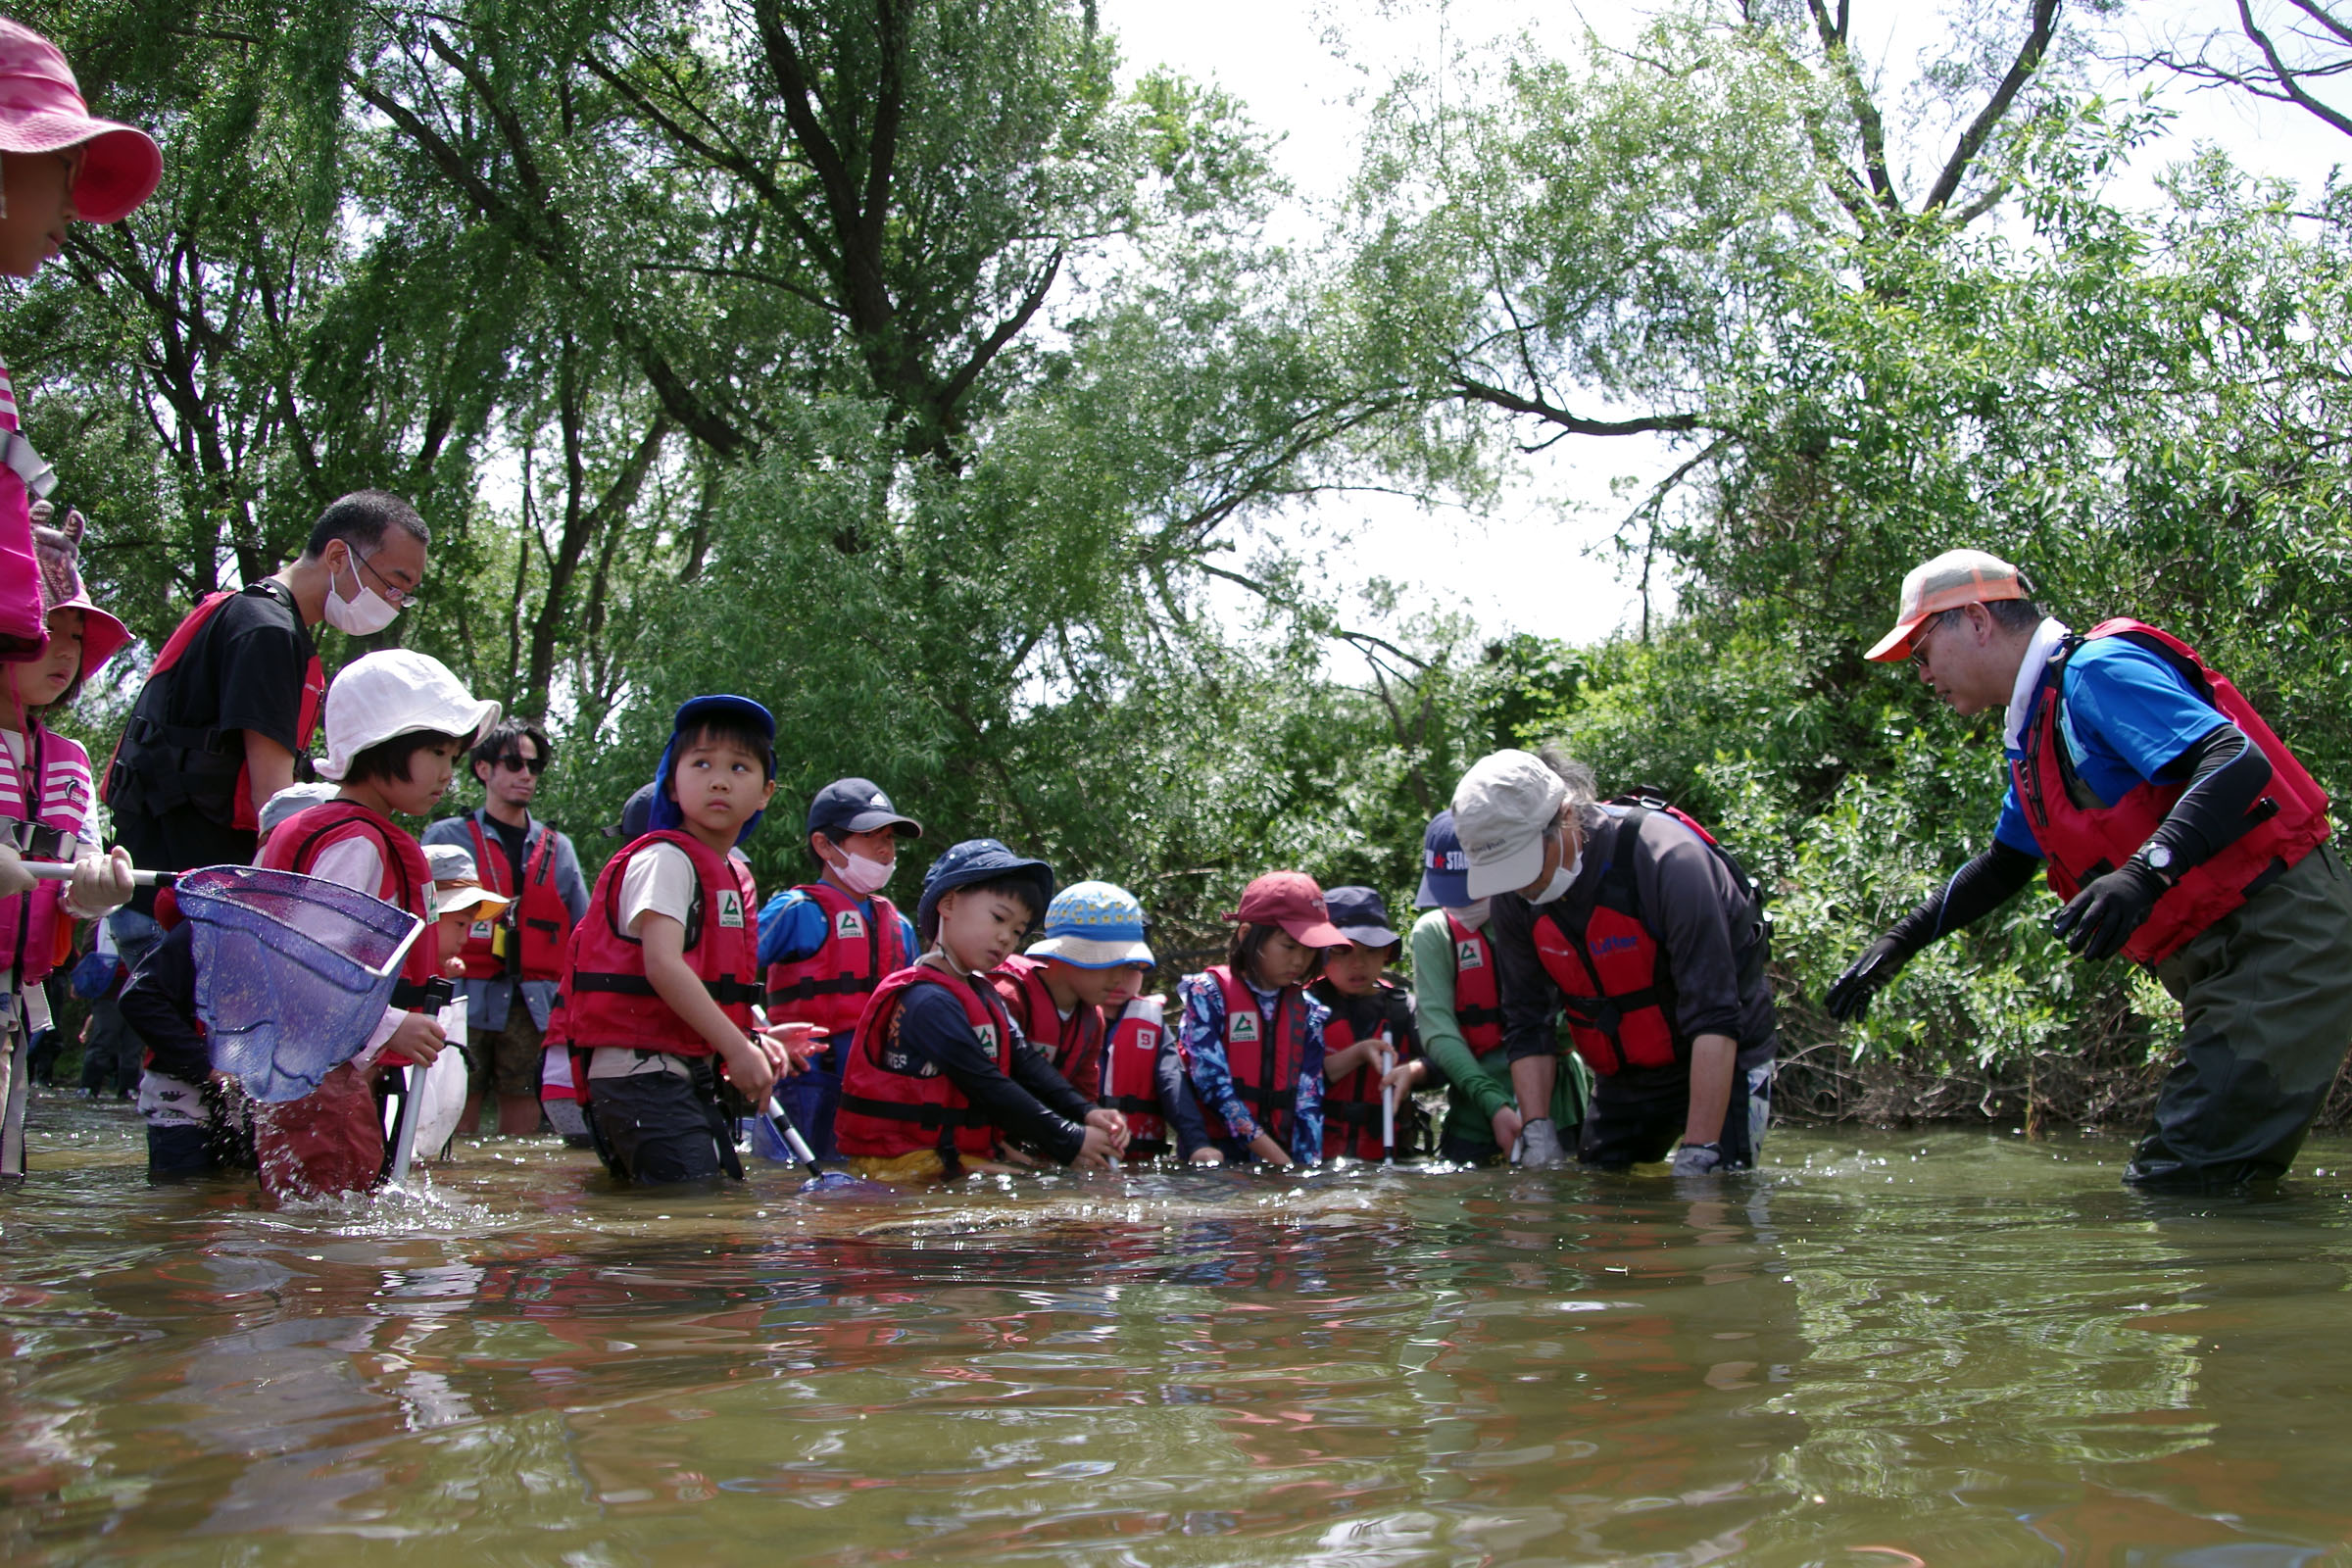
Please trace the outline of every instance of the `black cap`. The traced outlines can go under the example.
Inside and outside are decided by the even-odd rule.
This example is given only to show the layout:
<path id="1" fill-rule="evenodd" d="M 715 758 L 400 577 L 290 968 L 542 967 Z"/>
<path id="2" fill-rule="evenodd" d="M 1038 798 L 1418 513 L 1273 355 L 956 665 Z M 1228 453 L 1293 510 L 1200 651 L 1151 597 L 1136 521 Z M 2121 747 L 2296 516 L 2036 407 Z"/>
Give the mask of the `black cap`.
<path id="1" fill-rule="evenodd" d="M 886 826 L 894 827 L 902 837 L 919 838 L 923 832 L 918 822 L 898 812 L 885 792 L 870 780 L 856 777 L 837 780 L 817 792 L 809 807 L 806 830 L 811 834 L 822 831 L 834 836 L 871 831 Z"/>

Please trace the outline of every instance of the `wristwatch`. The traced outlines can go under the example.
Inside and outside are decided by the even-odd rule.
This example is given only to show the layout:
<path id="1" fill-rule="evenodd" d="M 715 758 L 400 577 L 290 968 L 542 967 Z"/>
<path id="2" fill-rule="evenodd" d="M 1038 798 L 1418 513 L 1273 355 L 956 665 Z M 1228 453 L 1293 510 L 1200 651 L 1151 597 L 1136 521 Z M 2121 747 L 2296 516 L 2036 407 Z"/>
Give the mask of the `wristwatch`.
<path id="1" fill-rule="evenodd" d="M 2171 868 L 2176 858 L 2170 846 L 2162 844 L 2150 844 L 2142 847 L 2136 857 L 2168 889 L 2177 883 Z"/>

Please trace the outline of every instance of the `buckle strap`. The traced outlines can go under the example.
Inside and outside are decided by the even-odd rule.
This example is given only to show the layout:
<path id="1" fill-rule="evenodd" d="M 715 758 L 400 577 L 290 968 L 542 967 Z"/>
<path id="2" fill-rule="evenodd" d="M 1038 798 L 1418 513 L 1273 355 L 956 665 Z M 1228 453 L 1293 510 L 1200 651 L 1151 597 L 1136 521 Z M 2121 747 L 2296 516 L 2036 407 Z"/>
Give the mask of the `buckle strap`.
<path id="1" fill-rule="evenodd" d="M 876 1100 L 860 1095 L 845 1094 L 840 1102 L 841 1108 L 886 1120 L 908 1122 L 928 1128 L 978 1127 L 990 1125 L 974 1107 L 958 1108 L 936 1104 Z"/>
<path id="2" fill-rule="evenodd" d="M 804 979 L 785 986 L 770 989 L 764 994 L 769 1004 L 826 995 L 836 995 L 872 990 L 874 985 L 871 980 L 845 974 L 829 980 Z"/>
<path id="3" fill-rule="evenodd" d="M 74 858 L 73 852 L 76 844 L 75 836 L 65 830 L 37 822 L 0 817 L 0 832 L 24 857 L 68 863 Z"/>

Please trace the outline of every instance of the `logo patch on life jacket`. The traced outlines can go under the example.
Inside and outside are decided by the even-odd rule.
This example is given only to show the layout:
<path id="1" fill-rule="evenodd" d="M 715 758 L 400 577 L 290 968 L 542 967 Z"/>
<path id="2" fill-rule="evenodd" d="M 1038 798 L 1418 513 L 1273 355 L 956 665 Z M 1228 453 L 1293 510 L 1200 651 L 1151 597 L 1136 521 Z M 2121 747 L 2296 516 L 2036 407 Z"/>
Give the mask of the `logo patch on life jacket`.
<path id="1" fill-rule="evenodd" d="M 1261 1040 L 1260 1017 L 1253 1011 L 1233 1014 L 1229 1020 L 1229 1039 L 1235 1043 L 1257 1043 Z"/>
<path id="2" fill-rule="evenodd" d="M 1596 956 L 1605 956 L 1611 954 L 1636 948 L 1639 944 L 1639 938 L 1629 935 L 1595 938 L 1590 944 L 1591 952 Z"/>
<path id="3" fill-rule="evenodd" d="M 860 913 L 855 909 L 843 909 L 837 915 L 835 921 L 835 934 L 838 939 L 862 939 L 866 934 L 866 928 Z"/>
<path id="4" fill-rule="evenodd" d="M 975 1037 L 991 1057 L 997 1054 L 999 1046 L 998 1029 L 994 1022 L 974 1026 Z"/>
<path id="5" fill-rule="evenodd" d="M 720 894 L 717 923 L 719 927 L 740 929 L 745 926 L 745 917 L 742 896 L 738 890 L 726 890 Z"/>
<path id="6" fill-rule="evenodd" d="M 1145 1027 L 1135 1031 L 1134 1044 L 1138 1049 L 1150 1052 L 1156 1050 L 1159 1034 L 1158 1028 Z"/>
<path id="7" fill-rule="evenodd" d="M 1456 944 L 1456 958 L 1457 970 L 1484 968 L 1484 959 L 1480 945 L 1476 940 L 1466 940 Z"/>
<path id="8" fill-rule="evenodd" d="M 468 929 L 468 940 L 489 941 L 493 939 L 494 927 L 493 922 L 488 920 L 479 920 L 471 923 Z"/>

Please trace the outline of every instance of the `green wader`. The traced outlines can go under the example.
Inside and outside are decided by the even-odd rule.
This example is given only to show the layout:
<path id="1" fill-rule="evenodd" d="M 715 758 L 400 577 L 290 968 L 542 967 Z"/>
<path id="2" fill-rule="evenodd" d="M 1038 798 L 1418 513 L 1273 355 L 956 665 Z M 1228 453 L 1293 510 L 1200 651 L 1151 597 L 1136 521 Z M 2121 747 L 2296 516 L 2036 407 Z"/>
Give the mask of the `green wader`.
<path id="1" fill-rule="evenodd" d="M 2153 968 L 2157 978 L 2184 1009 L 2180 1060 L 2168 1074 L 2150 1125 L 2124 1176 L 2130 1184 L 2206 1189 L 2276 1179 L 2285 1172 L 2324 1102 L 2352 1044 L 2352 878 L 2332 843 L 2324 843 L 2247 903 Z"/>

